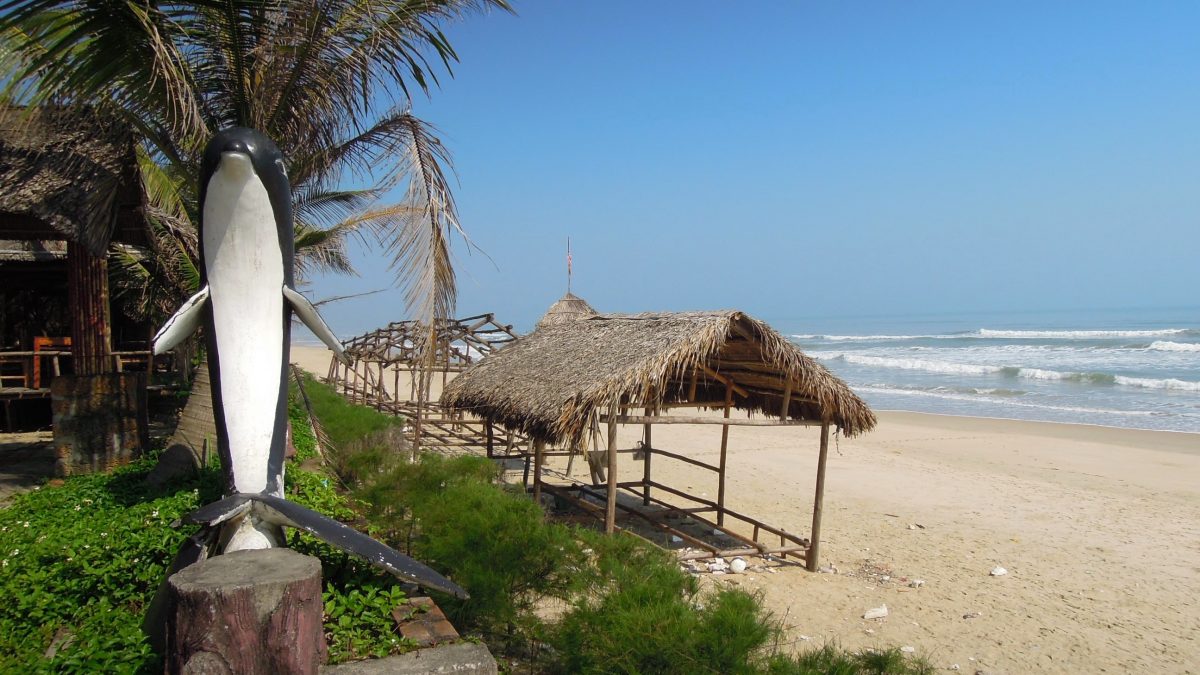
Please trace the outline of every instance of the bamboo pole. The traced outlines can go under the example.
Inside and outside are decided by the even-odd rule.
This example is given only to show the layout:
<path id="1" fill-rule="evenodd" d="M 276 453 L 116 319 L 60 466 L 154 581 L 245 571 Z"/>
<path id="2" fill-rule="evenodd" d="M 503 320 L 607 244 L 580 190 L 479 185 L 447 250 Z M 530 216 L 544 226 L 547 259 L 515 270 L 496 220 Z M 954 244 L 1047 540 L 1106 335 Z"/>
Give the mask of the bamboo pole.
<path id="1" fill-rule="evenodd" d="M 612 534 L 615 530 L 615 523 L 617 492 L 617 475 L 616 428 L 617 406 L 613 404 L 610 408 L 608 427 L 608 470 L 606 510 L 605 521 L 605 534 Z"/>
<path id="2" fill-rule="evenodd" d="M 643 488 L 643 506 L 650 506 L 650 487 L 649 483 L 651 476 L 651 458 L 653 453 L 652 442 L 652 424 L 648 422 L 644 424 L 644 439 L 643 458 L 644 462 L 643 479 L 644 483 Z M 651 416 L 653 412 L 653 408 L 647 407 L 645 411 L 647 417 Z"/>
<path id="3" fill-rule="evenodd" d="M 545 448 L 545 441 L 536 439 L 533 443 L 534 447 L 534 489 L 533 487 L 534 502 L 540 507 L 541 503 L 542 479 L 541 477 L 542 473 L 543 453 Z"/>
<path id="4" fill-rule="evenodd" d="M 726 486 L 727 451 L 729 431 L 729 425 L 723 425 L 722 431 L 719 466 L 718 504 L 717 521 L 718 525 L 724 525 L 724 510 Z M 731 413 L 734 387 L 731 381 L 726 386 L 726 396 L 724 412 L 724 418 L 729 419 Z"/>
<path id="5" fill-rule="evenodd" d="M 821 428 L 820 446 L 813 514 L 812 529 L 809 551 L 806 556 L 807 570 L 816 572 L 818 567 L 819 548 L 825 475 L 829 436 L 829 423 L 824 423 Z"/>

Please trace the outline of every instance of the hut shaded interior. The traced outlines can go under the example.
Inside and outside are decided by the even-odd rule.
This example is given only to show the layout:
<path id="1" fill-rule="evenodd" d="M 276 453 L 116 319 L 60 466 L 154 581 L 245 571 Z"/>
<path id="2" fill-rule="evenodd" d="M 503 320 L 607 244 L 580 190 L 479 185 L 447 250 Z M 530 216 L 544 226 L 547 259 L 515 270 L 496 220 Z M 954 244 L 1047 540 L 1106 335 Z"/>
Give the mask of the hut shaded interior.
<path id="1" fill-rule="evenodd" d="M 714 525 L 758 552 L 800 556 L 816 568 L 825 463 L 831 427 L 851 437 L 874 428 L 876 418 L 865 403 L 843 382 L 770 327 L 736 310 L 625 315 L 605 314 L 545 325 L 461 373 L 442 393 L 443 405 L 473 414 L 489 422 L 531 437 L 534 468 L 533 492 L 540 499 L 542 460 L 553 454 L 572 454 L 590 444 L 598 448 L 600 426 L 607 426 L 606 467 L 591 465 L 592 483 L 606 482 L 605 529 L 614 530 L 618 488 L 639 491 L 644 506 L 656 502 L 678 511 L 653 495 L 655 489 L 702 504 L 688 513 L 715 512 Z M 724 502 L 729 427 L 741 425 L 770 426 L 818 426 L 822 429 L 812 537 L 804 540 L 730 510 Z M 655 424 L 711 424 L 721 428 L 720 465 L 708 465 L 652 445 L 651 429 Z M 706 500 L 651 480 L 651 460 L 658 455 L 703 466 L 718 474 L 718 499 Z M 617 454 L 638 451 L 645 460 L 643 481 L 616 483 Z M 615 446 L 617 424 L 643 425 L 643 448 L 621 450 Z M 737 517 L 754 528 L 752 537 L 724 527 L 728 517 Z M 677 411 L 684 408 L 721 410 L 724 414 L 681 416 Z M 757 540 L 761 531 L 782 537 L 780 546 L 767 546 Z M 726 552 L 696 541 L 713 556 Z M 557 453 L 547 446 L 566 448 Z"/>
<path id="2" fill-rule="evenodd" d="M 0 243 L 0 305 L 3 309 L 0 341 L 0 401 L 4 401 L 6 426 L 13 428 L 12 401 L 49 399 L 51 382 L 57 374 L 81 376 L 120 375 L 123 370 L 149 370 L 152 366 L 147 345 L 121 345 L 135 350 L 114 349 L 114 337 L 119 341 L 124 331 L 145 342 L 149 337 L 149 327 L 134 327 L 113 318 L 108 283 L 107 251 L 111 243 L 143 245 L 148 244 L 142 187 L 137 167 L 134 135 L 128 126 L 86 109 L 0 107 Z M 89 394 L 76 383 L 73 390 L 83 400 Z"/>

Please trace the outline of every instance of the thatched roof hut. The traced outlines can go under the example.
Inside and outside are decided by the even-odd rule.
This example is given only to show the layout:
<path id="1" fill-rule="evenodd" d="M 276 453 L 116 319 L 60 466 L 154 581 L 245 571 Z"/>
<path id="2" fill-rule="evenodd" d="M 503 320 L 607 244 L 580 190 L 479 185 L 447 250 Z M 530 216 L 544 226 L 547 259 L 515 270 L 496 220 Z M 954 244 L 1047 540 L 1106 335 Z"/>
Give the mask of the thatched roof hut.
<path id="1" fill-rule="evenodd" d="M 91 111 L 50 108 L 31 110 L 0 107 L 0 238 L 31 240 L 70 240 L 84 245 L 93 255 L 103 256 L 110 241 L 138 244 L 146 244 L 142 189 L 137 168 L 133 134 L 129 127 Z"/>
<path id="2" fill-rule="evenodd" d="M 531 437 L 534 502 L 544 489 L 594 513 L 602 510 L 589 500 L 602 499 L 606 532 L 614 532 L 618 507 L 703 550 L 690 557 L 758 554 L 802 557 L 811 571 L 817 568 L 824 480 L 831 426 L 851 437 L 874 428 L 877 419 L 868 407 L 848 386 L 766 324 L 735 310 L 700 312 L 596 315 L 571 321 L 540 324 L 538 329 L 472 366 L 446 387 L 441 403 L 480 416 L 487 426 L 489 456 L 493 456 L 492 422 Z M 726 505 L 727 452 L 730 426 L 817 426 L 821 427 L 811 539 L 737 513 Z M 587 434 L 597 449 L 600 424 L 607 424 L 607 469 L 602 468 L 596 452 L 587 453 L 594 487 L 607 482 L 605 496 L 584 485 L 561 486 L 542 483 L 542 459 L 583 448 Z M 719 461 L 714 464 L 663 449 L 654 443 L 650 433 L 655 424 L 706 424 L 722 426 Z M 718 480 L 716 501 L 652 480 L 651 457 L 664 457 L 714 472 Z M 680 513 L 739 542 L 739 548 L 726 549 L 685 532 L 662 519 L 665 513 Z M 618 479 L 618 454 L 633 453 L 644 461 L 641 480 Z M 617 448 L 617 425 L 642 425 L 644 434 L 638 448 Z M 655 504 L 667 508 L 657 515 L 618 501 L 618 490 L 636 490 L 644 508 Z M 723 416 L 679 416 L 668 411 L 691 407 L 723 410 Z M 700 505 L 682 509 L 663 500 L 664 492 Z M 547 444 L 569 444 L 567 452 L 546 451 Z M 747 413 L 746 420 L 731 416 L 734 409 Z M 715 521 L 700 517 L 705 512 L 716 513 Z M 726 521 L 742 522 L 740 532 Z M 778 537 L 778 545 L 759 540 Z M 748 419 L 755 413 L 772 419 Z"/>
<path id="3" fill-rule="evenodd" d="M 565 323 L 596 316 L 597 312 L 584 300 L 568 291 L 564 296 L 554 303 L 537 323 L 536 328 Z"/>
<path id="4" fill-rule="evenodd" d="M 786 404 L 786 419 L 830 422 L 850 437 L 869 430 L 876 424 L 872 411 L 847 385 L 766 324 L 735 310 L 700 312 L 596 315 L 574 321 L 540 324 L 538 329 L 465 371 L 446 387 L 441 402 L 455 408 L 468 410 L 551 444 L 581 438 L 593 413 L 618 404 L 637 406 L 688 401 L 722 407 L 727 382 L 738 395 L 733 400 L 734 409 L 779 416 Z"/>

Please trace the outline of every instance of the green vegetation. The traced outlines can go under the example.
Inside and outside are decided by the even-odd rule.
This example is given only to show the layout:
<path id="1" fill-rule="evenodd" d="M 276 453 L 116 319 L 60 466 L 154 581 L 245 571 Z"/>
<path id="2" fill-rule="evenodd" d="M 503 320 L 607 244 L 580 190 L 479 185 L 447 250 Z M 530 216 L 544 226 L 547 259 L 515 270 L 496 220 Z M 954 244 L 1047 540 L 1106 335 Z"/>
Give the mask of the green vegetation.
<path id="1" fill-rule="evenodd" d="M 171 529 L 170 523 L 201 505 L 221 497 L 220 471 L 213 466 L 190 478 L 181 478 L 155 490 L 143 482 L 155 462 L 148 458 L 106 474 L 76 477 L 15 498 L 9 507 L 0 511 L 0 591 L 7 600 L 0 607 L 0 672 L 148 672 L 162 669 L 141 632 L 142 615 L 184 538 L 195 528 Z M 397 636 L 387 610 L 405 597 L 393 578 L 306 535 L 293 538 L 293 547 L 322 559 L 325 582 L 326 629 L 332 661 L 399 653 L 412 647 Z M 287 470 L 287 498 L 346 522 L 357 517 L 346 498 L 336 491 L 328 475 L 304 470 L 294 463 Z M 313 437 L 298 406 L 291 409 L 298 460 L 315 456 Z"/>
<path id="2" fill-rule="evenodd" d="M 496 467 L 485 458 L 426 455 L 410 464 L 388 444 L 395 420 L 347 403 L 311 379 L 305 388 L 327 432 L 345 445 L 325 451 L 334 464 L 348 469 L 340 478 L 305 468 L 316 459 L 315 438 L 298 403 L 291 410 L 297 458 L 287 469 L 288 498 L 361 528 L 443 572 L 470 592 L 468 601 L 438 595 L 436 599 L 464 635 L 485 640 L 494 653 L 516 670 L 551 673 L 826 673 L 915 675 L 932 671 L 928 665 L 896 650 L 855 654 L 829 646 L 797 656 L 771 653 L 780 629 L 755 596 L 739 590 L 699 592 L 696 579 L 682 572 L 667 553 L 627 534 L 609 538 L 589 529 L 547 523 L 536 504 L 496 483 Z M 8 600 L 0 609 L 0 672 L 147 672 L 162 669 L 139 630 L 143 612 L 188 529 L 172 530 L 171 521 L 220 495 L 220 477 L 215 467 L 155 490 L 142 482 L 153 463 L 147 459 L 109 474 L 74 478 L 19 497 L 0 516 L 0 590 Z M 406 598 L 393 578 L 308 536 L 293 534 L 289 545 L 323 560 L 325 624 L 331 662 L 401 653 L 413 646 L 398 635 L 390 611 Z M 349 496 L 335 488 L 342 480 L 353 487 Z M 356 440 L 354 428 L 370 431 Z"/>

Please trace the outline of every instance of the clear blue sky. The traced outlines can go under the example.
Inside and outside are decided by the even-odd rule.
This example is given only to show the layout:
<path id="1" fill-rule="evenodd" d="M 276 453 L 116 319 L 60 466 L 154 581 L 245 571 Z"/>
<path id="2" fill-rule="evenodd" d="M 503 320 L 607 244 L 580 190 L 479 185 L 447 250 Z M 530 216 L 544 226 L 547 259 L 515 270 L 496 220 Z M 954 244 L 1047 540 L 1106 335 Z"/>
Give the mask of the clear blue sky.
<path id="1" fill-rule="evenodd" d="M 438 92 L 415 103 L 415 113 L 438 127 L 453 153 L 461 185 L 457 197 L 465 228 L 497 264 L 458 245 L 459 316 L 489 311 L 525 329 L 565 290 L 565 240 L 572 237 L 576 291 L 602 312 L 735 308 L 794 327 L 822 317 L 880 314 L 1200 305 L 1200 2 L 683 2 L 515 0 L 518 15 L 478 15 L 447 28 L 462 61 Z M 400 291 L 330 305 L 321 309 L 342 338 L 406 317 Z M 385 261 L 373 250 L 354 253 L 362 278 L 317 278 L 309 290 L 316 298 L 392 285 Z"/>

